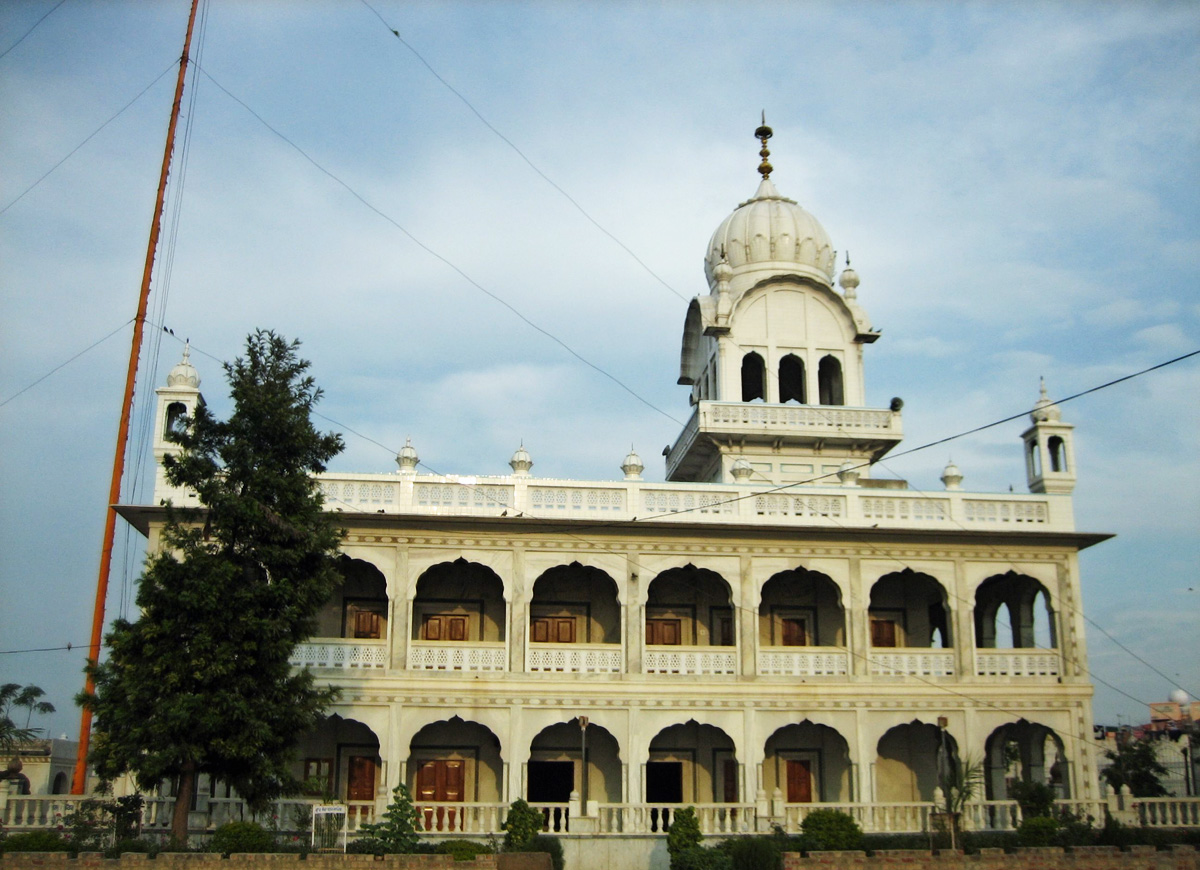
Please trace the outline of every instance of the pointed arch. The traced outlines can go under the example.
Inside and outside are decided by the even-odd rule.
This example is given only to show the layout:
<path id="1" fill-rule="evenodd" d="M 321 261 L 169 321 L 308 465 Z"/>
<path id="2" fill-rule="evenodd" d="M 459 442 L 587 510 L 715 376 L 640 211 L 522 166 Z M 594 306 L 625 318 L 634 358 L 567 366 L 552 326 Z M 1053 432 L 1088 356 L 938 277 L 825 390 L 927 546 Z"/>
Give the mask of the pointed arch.
<path id="1" fill-rule="evenodd" d="M 832 355 L 826 355 L 819 362 L 818 371 L 819 404 L 824 405 L 845 405 L 844 397 L 843 374 L 841 362 Z"/>
<path id="2" fill-rule="evenodd" d="M 765 364 L 762 356 L 752 350 L 743 357 L 741 368 L 742 402 L 748 402 L 756 400 L 765 400 Z"/>
<path id="3" fill-rule="evenodd" d="M 806 372 L 803 360 L 794 354 L 787 354 L 780 361 L 778 377 L 779 389 L 779 403 L 794 401 L 800 404 L 807 404 Z"/>

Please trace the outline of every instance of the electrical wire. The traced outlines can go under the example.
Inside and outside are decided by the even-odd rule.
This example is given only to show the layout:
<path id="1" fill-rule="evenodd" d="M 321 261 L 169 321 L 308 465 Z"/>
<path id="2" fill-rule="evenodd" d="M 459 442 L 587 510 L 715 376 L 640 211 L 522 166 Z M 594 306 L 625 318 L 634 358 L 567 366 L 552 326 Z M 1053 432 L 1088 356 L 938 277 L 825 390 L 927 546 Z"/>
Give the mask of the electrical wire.
<path id="1" fill-rule="evenodd" d="M 0 54 L 1 59 L 23 42 L 42 22 L 61 6 L 65 0 L 59 0 L 51 9 L 44 14 L 21 36 L 11 45 Z"/>
<path id="2" fill-rule="evenodd" d="M 104 336 L 50 370 L 20 390 L 0 402 L 0 407 L 4 406 L 21 395 L 43 382 L 54 374 L 112 337 L 134 321 L 132 317 Z"/>
<path id="3" fill-rule="evenodd" d="M 118 117 L 134 104 L 160 80 L 168 73 L 175 69 L 177 65 L 176 60 L 149 83 L 131 100 L 98 127 L 81 142 L 12 200 L 0 209 L 0 216 L 6 212 L 62 165 Z"/>

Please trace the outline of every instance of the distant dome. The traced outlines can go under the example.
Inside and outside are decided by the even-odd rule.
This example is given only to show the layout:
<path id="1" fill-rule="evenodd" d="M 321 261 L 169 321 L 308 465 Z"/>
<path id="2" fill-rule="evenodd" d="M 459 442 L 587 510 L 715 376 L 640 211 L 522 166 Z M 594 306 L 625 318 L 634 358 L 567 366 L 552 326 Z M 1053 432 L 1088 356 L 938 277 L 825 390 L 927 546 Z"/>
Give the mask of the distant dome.
<path id="1" fill-rule="evenodd" d="M 1058 405 L 1052 402 L 1049 398 L 1043 377 L 1040 382 L 1040 395 L 1030 414 L 1031 422 L 1058 422 L 1061 418 L 1061 410 Z"/>
<path id="2" fill-rule="evenodd" d="M 171 371 L 167 378 L 167 387 L 175 387 L 179 386 L 193 388 L 198 388 L 200 380 L 197 370 L 190 364 L 190 345 L 185 343 L 182 359 Z"/>
<path id="3" fill-rule="evenodd" d="M 760 270 L 805 275 L 831 286 L 834 277 L 835 255 L 830 238 L 819 222 L 793 200 L 780 195 L 769 178 L 763 178 L 753 198 L 742 203 L 718 226 L 711 239 L 706 253 L 705 272 L 711 285 L 713 278 L 713 271 L 723 256 L 736 275 Z"/>

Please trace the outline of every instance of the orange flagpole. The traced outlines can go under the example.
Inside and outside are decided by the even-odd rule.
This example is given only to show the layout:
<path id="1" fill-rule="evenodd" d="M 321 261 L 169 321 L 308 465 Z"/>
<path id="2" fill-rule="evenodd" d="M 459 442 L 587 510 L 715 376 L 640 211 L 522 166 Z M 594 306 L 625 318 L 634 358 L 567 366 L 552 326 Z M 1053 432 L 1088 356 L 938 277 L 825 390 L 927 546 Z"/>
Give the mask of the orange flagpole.
<path id="1" fill-rule="evenodd" d="M 190 47 L 199 0 L 192 0 L 161 169 L 156 201 L 149 238 L 127 372 L 123 403 L 117 435 L 98 578 L 89 651 L 89 661 L 98 661 L 101 646 L 117 514 L 115 508 L 119 501 L 136 379 L 154 261 L 161 228 L 166 189 L 177 123 L 181 107 Z M 71 793 L 78 795 L 85 794 L 92 719 L 91 710 L 85 707 L 82 712 L 78 748 Z M 94 681 L 89 673 L 85 681 L 84 692 L 90 695 L 94 689 Z"/>

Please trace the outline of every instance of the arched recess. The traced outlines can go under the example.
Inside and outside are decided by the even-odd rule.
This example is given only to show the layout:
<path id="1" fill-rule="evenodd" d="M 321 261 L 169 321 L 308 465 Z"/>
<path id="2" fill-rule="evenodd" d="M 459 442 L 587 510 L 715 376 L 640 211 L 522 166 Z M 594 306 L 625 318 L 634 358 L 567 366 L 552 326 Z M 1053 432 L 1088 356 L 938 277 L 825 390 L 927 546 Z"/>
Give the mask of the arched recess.
<path id="1" fill-rule="evenodd" d="M 529 803 L 566 803 L 572 791 L 578 791 L 582 801 L 593 800 L 603 803 L 618 803 L 622 801 L 622 764 L 617 740 L 608 730 L 593 722 L 582 728 L 579 718 L 546 727 L 533 738 L 530 745 L 530 756 L 526 767 L 524 795 Z"/>
<path id="2" fill-rule="evenodd" d="M 1052 435 L 1047 442 L 1047 448 L 1050 465 L 1050 471 L 1055 472 L 1068 472 L 1065 444 L 1064 440 L 1058 435 Z"/>
<path id="3" fill-rule="evenodd" d="M 800 723 L 787 725 L 775 731 L 766 741 L 761 784 L 770 796 L 777 787 L 787 803 L 846 802 L 852 798 L 852 769 L 847 741 L 833 728 L 806 720 Z"/>
<path id="4" fill-rule="evenodd" d="M 182 402 L 177 401 L 168 403 L 166 408 L 165 415 L 163 436 L 164 440 L 169 433 L 182 431 L 184 427 L 184 421 L 187 415 L 188 409 L 186 404 Z"/>
<path id="5" fill-rule="evenodd" d="M 559 565 L 544 572 L 535 582 L 529 607 L 530 621 L 529 641 L 536 643 L 578 644 L 619 644 L 621 619 L 617 585 L 613 578 L 600 569 L 573 562 L 568 565 Z"/>
<path id="6" fill-rule="evenodd" d="M 648 758 L 643 773 L 643 794 L 645 803 L 660 804 L 738 803 L 744 791 L 743 777 L 734 742 L 725 731 L 717 727 L 690 721 L 664 728 L 650 741 Z"/>
<path id="7" fill-rule="evenodd" d="M 382 640 L 387 637 L 388 603 L 385 578 L 378 568 L 365 561 L 342 556 L 337 559 L 336 567 L 343 580 L 318 614 L 316 637 L 347 638 L 363 640 Z"/>
<path id="8" fill-rule="evenodd" d="M 504 784 L 504 769 L 499 738 L 486 726 L 456 716 L 423 726 L 410 741 L 406 782 L 412 794 L 423 829 L 427 831 L 451 831 L 460 829 L 462 816 L 456 804 L 498 801 L 502 799 Z"/>
<path id="9" fill-rule="evenodd" d="M 872 587 L 869 610 L 871 646 L 878 648 L 901 647 L 929 648 L 934 647 L 949 648 L 952 644 L 947 593 L 940 583 L 931 576 L 906 568 L 880 578 Z"/>
<path id="10" fill-rule="evenodd" d="M 729 584 L 718 573 L 690 565 L 666 570 L 654 578 L 648 587 L 645 611 L 645 635 L 647 644 L 653 646 L 735 646 L 735 619 Z"/>
<path id="11" fill-rule="evenodd" d="M 505 638 L 505 604 L 503 583 L 498 575 L 486 566 L 460 558 L 452 562 L 445 562 L 432 566 L 420 576 L 413 602 L 412 639 L 427 642 L 503 642 Z"/>
<path id="12" fill-rule="evenodd" d="M 380 741 L 375 732 L 365 723 L 335 714 L 324 719 L 298 741 L 294 773 L 303 784 L 303 794 L 349 803 L 351 814 L 361 815 L 361 821 L 371 821 L 375 798 L 382 776 L 383 760 L 380 753 Z"/>
<path id="13" fill-rule="evenodd" d="M 65 794 L 69 792 L 70 788 L 70 783 L 66 773 L 61 771 L 54 776 L 51 794 Z"/>
<path id="14" fill-rule="evenodd" d="M 779 389 L 779 403 L 793 401 L 803 404 L 807 404 L 807 391 L 805 367 L 803 361 L 794 354 L 787 354 L 780 360 L 778 377 Z"/>
<path id="15" fill-rule="evenodd" d="M 748 402 L 756 400 L 765 400 L 766 396 L 765 383 L 765 364 L 762 356 L 752 350 L 743 357 L 741 365 L 741 402 Z"/>
<path id="16" fill-rule="evenodd" d="M 845 619 L 840 590 L 831 578 L 819 572 L 797 568 L 775 574 L 764 584 L 759 609 L 759 644 L 765 646 L 845 646 Z"/>
<path id="17" fill-rule="evenodd" d="M 1017 782 L 1036 783 L 1050 785 L 1058 799 L 1070 799 L 1070 779 L 1067 759 L 1062 739 L 1049 727 L 1022 719 L 995 729 L 987 739 L 985 751 L 985 777 L 986 796 L 989 801 L 1011 799 L 1011 786 Z"/>
<path id="18" fill-rule="evenodd" d="M 826 355 L 818 363 L 818 381 L 819 403 L 823 405 L 845 405 L 843 375 L 841 362 L 835 357 L 831 355 Z"/>
<path id="19" fill-rule="evenodd" d="M 1038 580 L 1011 570 L 1004 574 L 992 576 L 981 583 L 976 591 L 974 614 L 976 648 L 987 649 L 1002 647 L 1001 640 L 1007 638 L 1013 648 L 1057 648 L 1057 630 L 1049 592 Z"/>
<path id="20" fill-rule="evenodd" d="M 934 789 L 952 780 L 955 768 L 960 764 L 956 740 L 944 729 L 914 720 L 910 723 L 893 727 L 886 732 L 878 743 L 875 770 L 876 801 L 883 803 L 925 801 L 933 801 Z"/>

